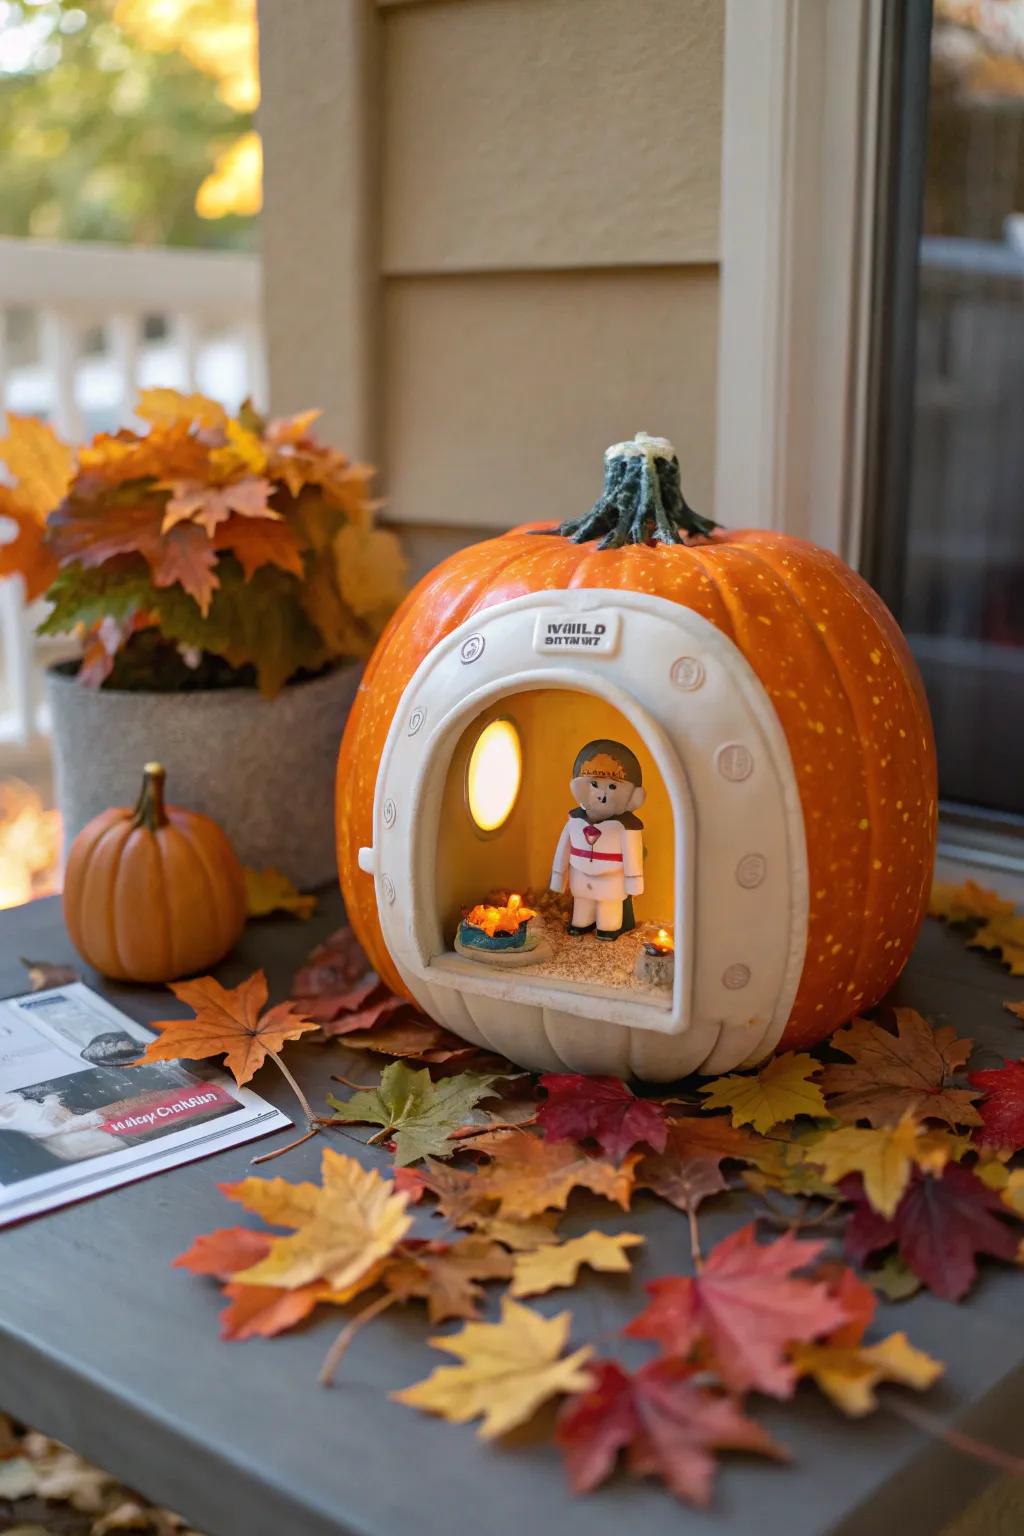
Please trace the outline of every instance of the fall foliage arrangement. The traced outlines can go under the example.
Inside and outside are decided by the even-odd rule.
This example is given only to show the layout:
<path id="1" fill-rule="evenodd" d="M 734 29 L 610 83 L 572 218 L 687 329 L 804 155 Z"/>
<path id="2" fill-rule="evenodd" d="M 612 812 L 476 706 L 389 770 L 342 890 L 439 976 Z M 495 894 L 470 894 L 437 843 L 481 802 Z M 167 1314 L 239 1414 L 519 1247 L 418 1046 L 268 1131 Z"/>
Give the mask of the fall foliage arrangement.
<path id="1" fill-rule="evenodd" d="M 393 1307 L 420 1308 L 431 1326 L 460 1325 L 427 1341 L 451 1360 L 393 1394 L 397 1401 L 496 1437 L 528 1422 L 543 1403 L 559 1403 L 553 1431 L 573 1491 L 589 1493 L 622 1467 L 631 1475 L 656 1478 L 685 1503 L 708 1504 L 720 1452 L 787 1458 L 786 1449 L 757 1419 L 758 1399 L 788 1400 L 807 1381 L 850 1418 L 885 1408 L 933 1429 L 939 1422 L 885 1384 L 924 1391 L 943 1369 L 900 1330 L 880 1334 L 874 1320 L 879 1295 L 896 1302 L 923 1287 L 947 1302 L 961 1301 L 976 1281 L 980 1257 L 1019 1263 L 1024 1216 L 1024 1172 L 1012 1160 L 1024 1147 L 1024 1062 L 969 1072 L 972 1041 L 903 1007 L 854 1021 L 813 1052 L 786 1052 L 758 1070 L 681 1084 L 665 1097 L 641 1097 L 616 1078 L 526 1074 L 456 1038 L 387 989 L 346 928 L 315 950 L 293 981 L 291 1001 L 268 1010 L 262 975 L 229 990 L 209 978 L 174 989 L 195 1016 L 165 1022 L 144 1059 L 225 1055 L 240 1083 L 289 1039 L 343 1044 L 356 1064 L 321 1116 L 308 1109 L 308 1134 L 324 1141 L 318 1182 L 250 1176 L 222 1191 L 260 1224 L 226 1226 L 198 1238 L 176 1264 L 223 1288 L 222 1336 L 230 1340 L 277 1336 L 324 1308 L 342 1309 L 344 1322 L 324 1362 L 320 1379 L 331 1382 L 358 1332 Z M 672 1272 L 649 1274 L 621 1339 L 581 1337 L 570 1307 L 542 1316 L 529 1299 L 578 1285 L 588 1270 L 626 1277 L 643 1262 L 644 1240 L 627 1215 L 640 1196 L 659 1200 L 679 1227 L 681 1261 Z M 992 892 L 938 886 L 932 912 L 969 929 L 991 919 Z M 704 1204 L 727 1195 L 744 1200 L 743 1223 L 705 1250 L 697 1215 Z M 595 1225 L 571 1236 L 559 1231 L 575 1192 L 585 1192 Z M 480 1306 L 491 1286 L 503 1287 L 497 1320 L 481 1320 Z M 376 1148 L 371 1164 L 345 1153 L 341 1137 Z M 360 1067 L 390 1057 L 382 1071 Z"/>
<path id="2" fill-rule="evenodd" d="M 395 535 L 374 526 L 375 505 L 368 493 L 371 469 L 320 443 L 311 433 L 317 411 L 271 421 L 245 403 L 235 417 L 205 396 L 151 388 L 142 392 L 136 412 L 146 430 L 101 434 L 75 454 L 42 421 L 10 415 L 0 454 L 14 483 L 0 487 L 0 516 L 14 521 L 16 538 L 0 548 L 0 575 L 22 574 L 29 600 L 44 595 L 52 606 L 41 631 L 81 634 L 85 650 L 79 678 L 87 686 L 170 690 L 256 684 L 266 694 L 342 659 L 366 656 L 403 590 L 404 565 Z"/>

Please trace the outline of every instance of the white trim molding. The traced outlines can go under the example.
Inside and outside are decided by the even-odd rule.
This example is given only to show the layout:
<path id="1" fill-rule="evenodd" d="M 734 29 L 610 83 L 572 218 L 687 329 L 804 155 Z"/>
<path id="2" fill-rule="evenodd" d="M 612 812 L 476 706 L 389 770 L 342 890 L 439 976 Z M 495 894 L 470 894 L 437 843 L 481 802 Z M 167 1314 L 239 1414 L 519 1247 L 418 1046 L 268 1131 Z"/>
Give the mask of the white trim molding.
<path id="1" fill-rule="evenodd" d="M 868 366 L 883 0 L 727 0 L 722 163 L 720 333 L 715 517 L 728 526 L 775 527 L 815 540 L 858 564 Z"/>

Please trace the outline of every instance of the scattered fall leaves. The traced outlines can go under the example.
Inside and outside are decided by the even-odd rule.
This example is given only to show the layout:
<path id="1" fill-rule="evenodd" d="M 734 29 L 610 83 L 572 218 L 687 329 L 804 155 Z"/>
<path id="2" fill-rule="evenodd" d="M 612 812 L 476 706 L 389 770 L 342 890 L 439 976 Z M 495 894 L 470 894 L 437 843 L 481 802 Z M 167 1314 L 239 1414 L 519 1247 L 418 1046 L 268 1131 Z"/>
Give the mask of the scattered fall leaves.
<path id="1" fill-rule="evenodd" d="M 270 866 L 261 870 L 245 867 L 243 872 L 245 883 L 246 911 L 249 918 L 258 918 L 280 911 L 290 913 L 304 920 L 312 916 L 317 906 L 317 895 L 300 893 L 288 877 Z"/>
<path id="2" fill-rule="evenodd" d="M 738 1393 L 753 1389 L 781 1398 L 791 1395 L 796 1377 L 787 1353 L 789 1344 L 825 1336 L 846 1321 L 847 1313 L 823 1282 L 797 1276 L 795 1271 L 805 1268 L 823 1252 L 822 1243 L 802 1241 L 786 1233 L 770 1244 L 758 1244 L 753 1225 L 748 1225 L 716 1245 L 697 1276 L 674 1276 L 652 1281 L 647 1288 L 652 1300 L 625 1330 L 632 1337 L 656 1340 L 665 1355 L 686 1358 L 696 1350 L 707 1354 L 724 1383 Z"/>
<path id="3" fill-rule="evenodd" d="M 552 1289 L 574 1285 L 582 1265 L 607 1273 L 626 1273 L 631 1265 L 626 1251 L 643 1243 L 643 1236 L 631 1233 L 608 1234 L 597 1230 L 580 1237 L 556 1244 L 549 1244 L 516 1255 L 509 1295 L 516 1297 L 544 1294 Z"/>
<path id="4" fill-rule="evenodd" d="M 980 1116 L 973 1104 L 978 1092 L 956 1085 L 956 1075 L 963 1071 L 973 1047 L 973 1040 L 958 1037 L 950 1026 L 934 1028 L 917 1012 L 909 1008 L 895 1009 L 896 1032 L 860 1018 L 830 1038 L 830 1047 L 851 1058 L 851 1064 L 828 1064 L 822 1072 L 821 1087 L 828 1101 L 828 1113 L 844 1121 L 866 1120 L 873 1126 L 894 1126 L 908 1110 L 925 1119 L 941 1120 L 951 1127 L 980 1124 Z"/>
<path id="5" fill-rule="evenodd" d="M 544 1074 L 539 1081 L 547 1096 L 538 1113 L 538 1123 L 544 1136 L 551 1141 L 567 1140 L 572 1141 L 596 1140 L 603 1154 L 613 1160 L 620 1159 L 636 1145 L 643 1144 L 657 1152 L 664 1151 L 667 1135 L 667 1117 L 664 1109 L 658 1104 L 636 1097 L 620 1079 L 606 1076 L 589 1077 L 579 1074 Z"/>
<path id="6" fill-rule="evenodd" d="M 414 1072 L 403 1062 L 394 1062 L 384 1069 L 377 1088 L 358 1092 L 345 1102 L 332 1095 L 328 1100 L 337 1123 L 373 1123 L 394 1139 L 396 1166 L 403 1166 L 427 1156 L 451 1155 L 455 1149 L 449 1138 L 463 1123 L 476 1104 L 493 1093 L 498 1074 L 462 1074 L 433 1081 L 427 1068 Z"/>
<path id="7" fill-rule="evenodd" d="M 21 964 L 26 968 L 31 991 L 35 992 L 55 987 L 68 985 L 81 979 L 80 973 L 71 965 L 21 957 Z"/>
<path id="8" fill-rule="evenodd" d="M 969 1079 L 973 1087 L 984 1092 L 979 1115 L 981 1127 L 974 1138 L 981 1147 L 992 1147 L 1014 1151 L 1024 1147 L 1024 1059 L 1006 1062 L 1001 1068 L 972 1072 Z"/>
<path id="9" fill-rule="evenodd" d="M 520 1074 L 451 1036 L 385 989 L 347 929 L 317 948 L 295 979 L 293 1006 L 327 1037 L 358 1048 L 365 1066 L 376 1052 L 400 1057 L 347 1099 L 333 1099 L 335 1134 L 354 1122 L 376 1127 L 362 1157 L 391 1161 L 394 1178 L 329 1149 L 318 1183 L 251 1177 L 225 1191 L 269 1229 L 229 1228 L 201 1237 L 178 1263 L 224 1288 L 223 1335 L 236 1340 L 280 1333 L 320 1310 L 358 1308 L 343 1325 L 320 1378 L 325 1381 L 358 1330 L 393 1306 L 416 1306 L 433 1324 L 457 1318 L 462 1332 L 429 1341 L 457 1358 L 395 1396 L 399 1401 L 460 1423 L 478 1418 L 487 1439 L 524 1424 L 549 1398 L 563 1398 L 556 1434 L 575 1491 L 597 1487 L 621 1460 L 633 1475 L 657 1477 L 682 1500 L 702 1505 L 711 1495 L 718 1453 L 733 1449 L 785 1455 L 750 1413 L 748 1393 L 786 1399 L 805 1381 L 851 1418 L 870 1413 L 893 1388 L 928 1389 L 943 1369 L 900 1331 L 873 1337 L 876 1292 L 898 1300 L 923 1285 L 950 1301 L 967 1294 L 981 1257 L 1017 1260 L 1024 1209 L 1024 1171 L 1009 1160 L 1024 1140 L 1024 1060 L 968 1075 L 971 1042 L 903 1007 L 879 1020 L 856 1020 L 814 1055 L 801 1052 L 703 1086 L 699 1111 L 686 1088 L 679 1098 L 640 1097 L 616 1079 Z M 688 1217 L 691 1263 L 648 1284 L 649 1298 L 623 1332 L 660 1352 L 636 1370 L 570 1346 L 572 1316 L 543 1317 L 519 1299 L 581 1285 L 586 1269 L 609 1273 L 620 1288 L 633 1287 L 640 1231 L 561 1226 L 599 1200 L 625 1211 L 642 1191 Z M 752 1222 L 701 1253 L 697 1209 L 730 1188 L 784 1232 L 767 1241 Z M 478 1320 L 489 1286 L 502 1287 L 500 1321 Z M 837 1230 L 861 1274 L 826 1254 Z M 968 904 L 962 892 L 944 903 L 956 915 Z"/>
<path id="10" fill-rule="evenodd" d="M 827 1113 L 821 1089 L 809 1079 L 820 1071 L 820 1064 L 808 1054 L 789 1052 L 774 1058 L 754 1074 L 732 1074 L 701 1086 L 700 1091 L 706 1098 L 706 1107 L 710 1109 L 731 1108 L 732 1125 L 738 1127 L 749 1124 L 758 1132 L 765 1133 L 777 1125 L 801 1116 L 821 1117 Z"/>
<path id="11" fill-rule="evenodd" d="M 960 884 L 936 883 L 933 887 L 928 910 L 930 914 L 952 925 L 965 927 L 967 946 L 997 953 L 1015 977 L 1024 975 L 1024 914 L 1017 914 L 1013 902 L 1001 897 L 995 892 L 969 879 Z"/>
<path id="12" fill-rule="evenodd" d="M 269 995 L 265 973 L 260 969 L 236 987 L 228 990 L 212 977 L 170 984 L 175 997 L 194 1010 L 194 1018 L 163 1020 L 154 1026 L 162 1032 L 147 1047 L 138 1064 L 179 1059 L 202 1059 L 221 1055 L 239 1087 L 248 1082 L 269 1055 L 276 1056 L 283 1045 L 317 1026 L 286 1002 L 264 1011 Z"/>
<path id="13" fill-rule="evenodd" d="M 485 1155 L 491 1161 L 478 1175 L 481 1193 L 496 1201 L 503 1216 L 518 1220 L 529 1219 L 549 1209 L 564 1209 L 572 1190 L 584 1187 L 628 1210 L 634 1182 L 634 1171 L 640 1155 L 629 1153 L 618 1166 L 590 1155 L 573 1143 L 543 1141 L 519 1128 L 491 1133 L 473 1140 L 474 1150 Z"/>
<path id="14" fill-rule="evenodd" d="M 809 1160 L 822 1168 L 825 1178 L 833 1184 L 855 1171 L 862 1176 L 865 1195 L 870 1205 L 885 1218 L 893 1215 L 908 1185 L 914 1166 L 927 1168 L 931 1171 L 940 1171 L 955 1148 L 940 1135 L 927 1134 L 913 1115 L 906 1111 L 895 1126 L 866 1129 L 852 1127 L 824 1133 L 810 1144 L 806 1154 Z"/>
<path id="15" fill-rule="evenodd" d="M 733 1398 L 694 1379 L 693 1371 L 679 1359 L 661 1359 L 648 1362 L 631 1376 L 616 1361 L 594 1361 L 589 1385 L 564 1406 L 556 1432 L 573 1492 L 589 1493 L 610 1476 L 621 1453 L 625 1453 L 630 1472 L 639 1476 L 658 1476 L 681 1501 L 705 1507 L 710 1501 L 715 1468 L 714 1452 L 721 1450 L 747 1451 L 785 1461 L 787 1454 L 759 1424 L 745 1416 Z"/>
<path id="16" fill-rule="evenodd" d="M 591 1381 L 585 1367 L 593 1352 L 588 1346 L 564 1355 L 572 1318 L 567 1311 L 549 1319 L 507 1297 L 503 1299 L 499 1323 L 470 1322 L 458 1334 L 429 1339 L 430 1345 L 454 1355 L 461 1364 L 437 1367 L 427 1379 L 392 1395 L 396 1400 L 461 1424 L 480 1417 L 480 1437 L 490 1440 L 527 1421 L 542 1404 L 554 1396 L 583 1390 Z"/>
<path id="17" fill-rule="evenodd" d="M 844 1194 L 855 1206 L 846 1223 L 844 1239 L 847 1256 L 859 1263 L 895 1243 L 900 1256 L 910 1270 L 937 1295 L 953 1302 L 965 1296 L 977 1276 L 976 1255 L 984 1254 L 1012 1262 L 1017 1256 L 1021 1237 L 1001 1218 L 1008 1213 L 998 1194 L 987 1187 L 971 1169 L 950 1163 L 937 1175 L 916 1171 L 895 1209 L 889 1216 L 881 1213 L 864 1198 L 857 1179 L 844 1185 Z"/>
<path id="18" fill-rule="evenodd" d="M 326 1281 L 335 1292 L 354 1294 L 378 1274 L 380 1263 L 390 1254 L 411 1225 L 405 1196 L 373 1169 L 363 1168 L 356 1160 L 325 1148 L 321 1157 L 322 1187 L 289 1185 L 283 1180 L 247 1179 L 229 1189 L 230 1196 L 272 1225 L 294 1228 L 290 1235 L 272 1237 L 268 1253 L 253 1265 L 234 1274 L 235 1283 L 296 1289 L 315 1281 Z M 253 1186 L 268 1185 L 265 1191 Z"/>

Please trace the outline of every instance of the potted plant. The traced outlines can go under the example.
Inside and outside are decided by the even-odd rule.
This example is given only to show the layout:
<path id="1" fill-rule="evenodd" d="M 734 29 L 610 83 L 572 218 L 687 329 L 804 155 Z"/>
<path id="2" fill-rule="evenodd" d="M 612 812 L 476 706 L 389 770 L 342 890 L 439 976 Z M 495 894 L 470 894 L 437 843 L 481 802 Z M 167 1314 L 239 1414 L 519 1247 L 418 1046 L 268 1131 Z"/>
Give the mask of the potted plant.
<path id="1" fill-rule="evenodd" d="M 9 435 L 0 448 L 13 484 L 0 487 L 0 515 L 14 521 L 17 536 L 0 549 L 0 575 L 21 574 L 29 601 L 44 596 L 48 607 L 39 632 L 78 636 L 82 659 L 50 669 L 46 684 L 52 719 L 57 792 L 67 844 L 98 811 L 132 800 L 142 763 L 157 758 L 165 765 L 179 803 L 216 819 L 248 865 L 274 865 L 305 886 L 334 876 L 333 784 L 338 742 L 364 659 L 403 591 L 404 562 L 394 534 L 375 527 L 369 468 L 318 442 L 310 432 L 317 411 L 269 421 L 246 403 L 235 417 L 206 397 L 153 388 L 142 393 L 137 412 L 146 429 L 99 436 L 74 454 L 42 421 L 8 416 Z"/>

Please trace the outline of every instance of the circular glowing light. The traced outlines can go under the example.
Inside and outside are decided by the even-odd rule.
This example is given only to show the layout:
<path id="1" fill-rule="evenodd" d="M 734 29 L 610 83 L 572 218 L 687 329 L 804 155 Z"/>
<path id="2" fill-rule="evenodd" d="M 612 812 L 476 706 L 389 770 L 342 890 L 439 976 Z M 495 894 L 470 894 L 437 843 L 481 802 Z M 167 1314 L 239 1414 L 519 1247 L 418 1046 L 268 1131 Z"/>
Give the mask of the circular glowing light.
<path id="1" fill-rule="evenodd" d="M 505 823 L 514 808 L 520 789 L 522 773 L 522 758 L 519 734 L 512 722 L 506 719 L 497 719 L 485 726 L 474 744 L 467 771 L 467 798 L 470 814 L 477 828 L 484 832 L 495 832 Z"/>

